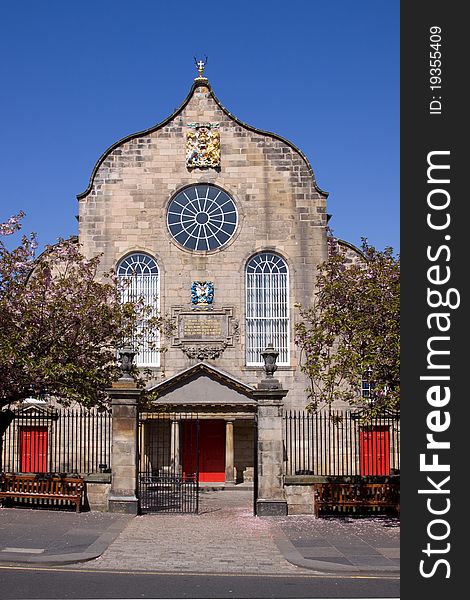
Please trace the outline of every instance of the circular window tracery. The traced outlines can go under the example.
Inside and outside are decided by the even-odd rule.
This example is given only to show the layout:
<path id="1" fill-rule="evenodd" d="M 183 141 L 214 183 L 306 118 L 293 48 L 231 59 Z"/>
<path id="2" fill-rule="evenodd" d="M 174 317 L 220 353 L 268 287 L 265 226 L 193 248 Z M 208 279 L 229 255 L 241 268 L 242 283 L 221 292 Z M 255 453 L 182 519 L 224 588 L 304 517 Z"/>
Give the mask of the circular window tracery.
<path id="1" fill-rule="evenodd" d="M 225 191 L 213 185 L 207 184 L 188 187 L 178 193 L 172 200 L 168 208 L 167 219 L 168 228 L 173 238 L 182 246 L 193 251 L 208 251 L 217 249 L 225 245 L 234 234 L 238 220 L 237 210 L 234 201 Z"/>

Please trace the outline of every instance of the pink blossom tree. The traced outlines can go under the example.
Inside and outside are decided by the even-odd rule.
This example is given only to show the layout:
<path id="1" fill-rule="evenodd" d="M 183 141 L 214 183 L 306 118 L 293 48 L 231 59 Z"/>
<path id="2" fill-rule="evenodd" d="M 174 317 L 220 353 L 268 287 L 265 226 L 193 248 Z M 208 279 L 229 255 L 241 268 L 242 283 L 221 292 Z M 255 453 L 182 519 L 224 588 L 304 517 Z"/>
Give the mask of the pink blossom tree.
<path id="1" fill-rule="evenodd" d="M 374 416 L 386 410 L 398 410 L 400 398 L 400 343 L 399 326 L 400 304 L 400 267 L 399 256 L 395 256 L 391 247 L 380 252 L 363 240 L 362 249 L 364 259 L 349 263 L 333 236 L 329 237 L 329 259 L 319 266 L 316 297 L 312 307 L 301 307 L 301 321 L 295 325 L 296 342 L 302 351 L 302 370 L 309 376 L 308 408 L 314 410 L 338 400 L 362 407 L 365 415 Z M 362 382 L 367 383 L 368 399 L 361 395 Z"/>
<path id="2" fill-rule="evenodd" d="M 161 330 L 170 326 L 165 319 L 156 314 L 138 298 L 133 302 L 122 302 L 122 291 L 113 273 L 107 273 L 101 281 L 96 278 L 100 257 L 88 259 L 82 255 L 78 242 L 72 238 L 47 247 L 39 257 L 34 256 L 37 246 L 35 235 L 23 236 L 19 245 L 13 250 L 8 249 L 1 237 L 19 231 L 24 214 L 22 212 L 0 225 L 0 408 L 28 397 L 47 394 L 65 405 L 75 401 L 87 406 L 106 404 L 106 390 L 121 373 L 117 364 L 117 349 L 130 339 L 138 345 L 136 337 L 141 329 L 137 324 Z M 144 377 L 134 368 L 133 373 L 138 383 L 144 387 Z"/>

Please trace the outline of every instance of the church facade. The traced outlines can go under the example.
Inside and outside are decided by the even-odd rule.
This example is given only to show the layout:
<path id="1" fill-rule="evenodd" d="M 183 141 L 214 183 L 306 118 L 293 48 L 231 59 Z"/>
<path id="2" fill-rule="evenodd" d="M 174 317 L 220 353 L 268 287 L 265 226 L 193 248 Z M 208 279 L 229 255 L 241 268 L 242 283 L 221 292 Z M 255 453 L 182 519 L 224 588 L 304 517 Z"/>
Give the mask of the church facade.
<path id="1" fill-rule="evenodd" d="M 170 316 L 174 325 L 173 335 L 159 342 L 167 349 L 163 354 L 144 346 L 136 354 L 137 366 L 152 371 L 149 387 L 158 391 L 157 405 L 170 406 L 173 412 L 196 415 L 201 419 L 200 480 L 233 483 L 251 482 L 255 463 L 253 424 L 257 413 L 257 401 L 252 393 L 265 375 L 262 352 L 270 345 L 278 352 L 276 377 L 284 391 L 284 409 L 305 408 L 307 380 L 300 370 L 300 354 L 294 343 L 294 326 L 300 305 L 309 306 L 314 296 L 317 265 L 327 259 L 327 193 L 320 189 L 308 159 L 295 145 L 277 134 L 262 131 L 237 119 L 219 102 L 201 68 L 186 99 L 176 111 L 160 124 L 117 141 L 98 159 L 86 190 L 79 195 L 79 240 L 87 257 L 103 254 L 101 269 L 112 269 L 131 282 L 128 293 L 142 295 L 164 315 Z M 172 456 L 162 460 L 148 455 L 142 468 L 162 470 L 166 460 L 184 471 L 183 457 L 189 455 L 183 439 L 190 437 L 190 424 L 182 418 L 169 424 Z M 154 434 L 155 423 L 148 419 L 141 434 L 143 446 Z"/>
<path id="2" fill-rule="evenodd" d="M 138 365 L 152 370 L 155 385 L 204 360 L 249 385 L 257 384 L 263 362 L 260 354 L 270 342 L 279 351 L 277 376 L 289 392 L 289 406 L 301 408 L 305 406 L 305 381 L 299 371 L 299 356 L 293 340 L 293 326 L 297 315 L 295 305 L 309 305 L 314 297 L 316 266 L 327 258 L 326 229 L 326 193 L 317 186 L 311 165 L 299 149 L 280 136 L 258 130 L 237 120 L 217 99 L 207 79 L 200 76 L 195 81 L 187 98 L 169 118 L 152 128 L 129 136 L 111 146 L 99 159 L 93 171 L 88 188 L 79 195 L 79 240 L 87 257 L 103 253 L 102 270 L 116 269 L 119 275 L 137 277 L 136 285 L 161 312 L 174 318 L 176 329 L 173 338 L 161 341 L 168 348 L 164 354 L 142 350 L 137 357 Z"/>

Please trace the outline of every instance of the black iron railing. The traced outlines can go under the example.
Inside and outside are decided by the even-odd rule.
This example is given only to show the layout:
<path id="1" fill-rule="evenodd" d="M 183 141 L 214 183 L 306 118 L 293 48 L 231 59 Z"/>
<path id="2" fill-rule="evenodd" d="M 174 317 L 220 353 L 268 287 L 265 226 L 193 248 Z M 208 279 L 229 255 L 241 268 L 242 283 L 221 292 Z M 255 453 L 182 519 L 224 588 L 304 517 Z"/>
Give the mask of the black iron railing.
<path id="1" fill-rule="evenodd" d="M 86 474 L 107 471 L 111 466 L 111 412 L 106 410 L 102 411 L 80 407 L 54 407 L 44 404 L 22 405 L 8 413 L 9 424 L 3 434 L 2 441 L 0 471 L 18 473 L 69 473 Z"/>
<path id="2" fill-rule="evenodd" d="M 330 410 L 313 414 L 306 411 L 289 411 L 284 415 L 285 427 L 284 443 L 285 447 L 286 475 L 357 476 L 386 476 L 400 473 L 400 422 L 398 414 L 387 414 L 364 422 L 359 412 Z"/>

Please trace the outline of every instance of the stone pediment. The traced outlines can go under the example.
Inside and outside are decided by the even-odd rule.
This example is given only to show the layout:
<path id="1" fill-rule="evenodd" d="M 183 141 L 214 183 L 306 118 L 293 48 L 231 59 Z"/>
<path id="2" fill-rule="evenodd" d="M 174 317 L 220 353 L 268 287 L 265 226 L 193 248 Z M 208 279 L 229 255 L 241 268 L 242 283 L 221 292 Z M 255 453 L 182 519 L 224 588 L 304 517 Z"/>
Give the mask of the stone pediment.
<path id="1" fill-rule="evenodd" d="M 255 388 L 237 379 L 229 374 L 203 362 L 200 362 L 169 378 L 151 389 L 158 392 L 157 404 L 188 405 L 257 405 L 252 395 Z"/>

